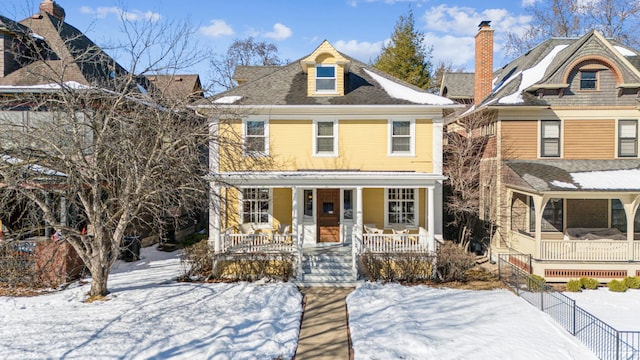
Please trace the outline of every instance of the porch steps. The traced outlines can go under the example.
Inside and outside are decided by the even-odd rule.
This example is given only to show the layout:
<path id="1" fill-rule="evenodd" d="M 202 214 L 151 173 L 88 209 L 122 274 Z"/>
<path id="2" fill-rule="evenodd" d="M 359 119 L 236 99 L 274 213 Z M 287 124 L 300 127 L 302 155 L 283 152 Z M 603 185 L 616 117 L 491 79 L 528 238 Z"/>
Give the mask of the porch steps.
<path id="1" fill-rule="evenodd" d="M 341 244 L 331 245 L 325 245 L 324 244 L 311 247 L 305 247 L 303 250 L 303 262 L 302 264 L 303 274 L 301 281 L 296 282 L 299 287 L 355 287 L 359 282 L 354 277 L 352 271 L 352 251 L 350 246 Z"/>

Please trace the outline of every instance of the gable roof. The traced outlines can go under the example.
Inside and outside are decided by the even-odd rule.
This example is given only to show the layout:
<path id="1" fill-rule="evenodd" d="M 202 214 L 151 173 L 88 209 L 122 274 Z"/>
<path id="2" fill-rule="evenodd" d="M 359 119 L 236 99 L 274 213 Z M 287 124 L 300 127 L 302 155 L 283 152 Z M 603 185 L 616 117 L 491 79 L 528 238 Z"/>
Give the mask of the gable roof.
<path id="1" fill-rule="evenodd" d="M 146 76 L 152 86 L 164 95 L 174 100 L 186 100 L 192 98 L 198 98 L 203 97 L 203 89 L 200 80 L 199 75 L 195 74 L 176 74 L 172 75 L 150 75 Z"/>
<path id="2" fill-rule="evenodd" d="M 475 74 L 468 72 L 449 72 L 443 74 L 440 90 L 440 95 L 453 99 L 474 99 L 474 88 Z"/>
<path id="3" fill-rule="evenodd" d="M 263 76 L 244 83 L 234 88 L 216 95 L 211 98 L 214 102 L 227 104 L 232 103 L 236 105 L 405 105 L 412 104 L 459 107 L 453 101 L 430 93 L 391 76 L 344 54 L 339 53 L 343 60 L 349 62 L 349 68 L 345 76 L 345 94 L 341 96 L 307 96 L 308 77 L 304 71 L 302 62 L 310 56 L 306 56 L 287 65 L 265 71 Z"/>
<path id="4" fill-rule="evenodd" d="M 96 85 L 105 86 L 110 78 L 125 71 L 121 66 L 79 30 L 44 11 L 18 22 L 18 29 L 24 31 L 26 28 L 33 38 L 32 41 L 43 42 L 42 48 L 49 53 L 41 59 L 23 66 L 4 77 L 0 77 L 0 85 L 8 85 L 25 86 L 49 84 L 56 82 L 76 82 L 85 86 Z M 11 24 L 3 18 L 3 24 Z"/>
<path id="5" fill-rule="evenodd" d="M 596 57 L 605 59 L 618 68 L 625 83 L 616 84 L 621 87 L 640 87 L 640 52 L 630 48 L 614 40 L 604 38 L 598 31 L 593 30 L 579 38 L 551 38 L 546 40 L 494 72 L 492 93 L 477 107 L 490 106 L 539 106 L 549 105 L 545 100 L 537 97 L 535 91 L 539 89 L 563 89 L 567 87 L 565 76 L 567 69 L 583 58 Z M 473 93 L 473 82 L 468 82 L 461 91 Z"/>
<path id="6" fill-rule="evenodd" d="M 267 75 L 279 69 L 282 66 L 276 65 L 252 66 L 241 65 L 234 68 L 234 73 L 231 78 L 240 84 L 248 81 L 252 81 Z"/>

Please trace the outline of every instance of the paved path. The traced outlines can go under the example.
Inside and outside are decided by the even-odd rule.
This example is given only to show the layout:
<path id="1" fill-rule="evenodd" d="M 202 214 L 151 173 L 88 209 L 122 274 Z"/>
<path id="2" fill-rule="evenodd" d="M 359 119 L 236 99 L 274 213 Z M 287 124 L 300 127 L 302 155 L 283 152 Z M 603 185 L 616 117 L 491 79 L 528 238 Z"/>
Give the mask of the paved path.
<path id="1" fill-rule="evenodd" d="M 339 288 L 313 287 L 311 288 L 302 288 L 301 292 L 306 296 L 306 306 L 303 316 L 295 360 L 314 359 L 349 360 L 349 349 L 347 328 L 346 297 L 354 288 Z"/>

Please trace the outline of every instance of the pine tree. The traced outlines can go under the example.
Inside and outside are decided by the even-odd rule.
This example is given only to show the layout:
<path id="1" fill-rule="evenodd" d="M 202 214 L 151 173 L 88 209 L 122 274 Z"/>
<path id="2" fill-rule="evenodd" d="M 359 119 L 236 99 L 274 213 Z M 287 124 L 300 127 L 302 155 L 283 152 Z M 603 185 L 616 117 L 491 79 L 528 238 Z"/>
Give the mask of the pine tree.
<path id="1" fill-rule="evenodd" d="M 424 89 L 430 88 L 432 79 L 430 74 L 431 70 L 431 48 L 427 49 L 424 43 L 424 34 L 416 29 L 412 10 L 407 16 L 401 16 L 397 22 L 389 44 L 382 48 L 382 53 L 376 59 L 373 66 L 378 69 L 414 85 Z"/>

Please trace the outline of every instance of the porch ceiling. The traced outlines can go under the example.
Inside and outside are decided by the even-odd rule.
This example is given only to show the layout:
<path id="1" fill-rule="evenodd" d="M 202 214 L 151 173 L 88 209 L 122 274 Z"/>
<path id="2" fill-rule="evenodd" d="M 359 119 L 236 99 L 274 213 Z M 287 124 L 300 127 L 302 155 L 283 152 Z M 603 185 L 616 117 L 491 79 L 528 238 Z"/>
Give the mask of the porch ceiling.
<path id="1" fill-rule="evenodd" d="M 557 160 L 505 161 L 505 167 L 504 178 L 505 184 L 509 187 L 521 189 L 537 193 L 556 192 L 566 192 L 570 193 L 583 192 L 640 192 L 640 159 L 618 159 L 616 160 Z"/>
<path id="2" fill-rule="evenodd" d="M 435 186 L 438 181 L 446 180 L 446 177 L 438 174 L 416 172 L 372 171 L 283 171 L 279 172 L 232 172 L 212 174 L 209 177 L 211 181 L 219 181 L 233 186 L 272 187 L 318 187 L 322 188 L 349 187 L 416 187 L 426 187 Z"/>

